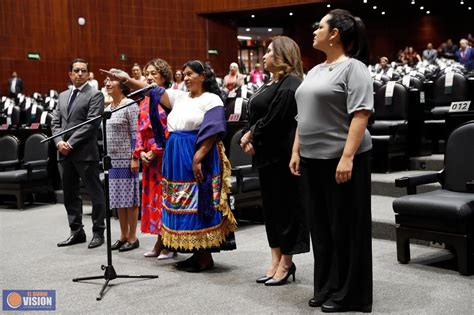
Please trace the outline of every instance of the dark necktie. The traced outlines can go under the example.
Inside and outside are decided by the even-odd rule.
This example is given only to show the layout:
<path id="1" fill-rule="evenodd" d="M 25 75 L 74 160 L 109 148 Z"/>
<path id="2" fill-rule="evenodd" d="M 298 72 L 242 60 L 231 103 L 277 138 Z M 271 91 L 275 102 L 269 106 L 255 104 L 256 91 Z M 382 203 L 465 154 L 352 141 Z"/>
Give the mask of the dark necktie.
<path id="1" fill-rule="evenodd" d="M 76 97 L 78 92 L 79 92 L 79 89 L 74 89 L 74 90 L 71 97 L 69 102 L 68 105 L 67 110 L 68 114 L 69 114 L 71 107 L 71 106 L 73 103 Z"/>

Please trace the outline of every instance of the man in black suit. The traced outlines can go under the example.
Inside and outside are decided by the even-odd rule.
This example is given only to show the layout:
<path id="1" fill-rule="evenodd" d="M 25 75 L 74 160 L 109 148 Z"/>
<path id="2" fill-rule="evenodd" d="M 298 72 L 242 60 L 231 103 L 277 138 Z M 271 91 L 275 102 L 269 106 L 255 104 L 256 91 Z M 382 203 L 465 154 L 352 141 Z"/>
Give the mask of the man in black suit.
<path id="1" fill-rule="evenodd" d="M 18 77 L 16 72 L 14 72 L 13 71 L 12 76 L 8 81 L 8 85 L 9 97 L 14 98 L 20 93 L 23 93 L 23 80 Z"/>
<path id="2" fill-rule="evenodd" d="M 84 183 L 92 202 L 93 238 L 87 247 L 94 248 L 104 244 L 104 237 L 105 199 L 102 185 L 99 176 L 100 171 L 99 164 L 99 154 L 97 144 L 97 131 L 100 124 L 100 119 L 92 124 L 88 124 L 54 139 L 58 152 L 58 160 L 63 171 L 62 182 L 63 182 L 64 202 L 68 217 L 71 234 L 66 240 L 57 244 L 59 247 L 72 245 L 87 242 L 82 222 L 82 200 L 80 196 L 80 177 Z M 52 123 L 52 131 L 53 135 L 79 124 L 89 119 L 102 114 L 104 109 L 104 98 L 101 92 L 94 89 L 88 84 L 89 71 L 87 62 L 82 59 L 74 59 L 69 74 L 73 88 L 60 93 L 57 107 L 54 112 Z"/>

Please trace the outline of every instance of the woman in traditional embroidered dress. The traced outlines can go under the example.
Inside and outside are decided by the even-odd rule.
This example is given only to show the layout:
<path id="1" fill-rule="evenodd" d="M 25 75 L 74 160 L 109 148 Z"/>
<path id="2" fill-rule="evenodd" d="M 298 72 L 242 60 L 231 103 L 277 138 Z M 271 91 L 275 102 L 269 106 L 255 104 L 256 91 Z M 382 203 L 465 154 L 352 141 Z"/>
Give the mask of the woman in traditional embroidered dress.
<path id="1" fill-rule="evenodd" d="M 219 90 L 213 72 L 201 62 L 196 60 L 187 62 L 184 66 L 184 81 L 189 92 L 169 90 L 161 96 L 161 104 L 172 109 L 168 117 L 168 130 L 170 135 L 167 141 L 163 161 L 163 229 L 162 234 L 163 242 L 166 247 L 180 252 L 193 253 L 192 257 L 178 263 L 176 268 L 190 272 L 198 272 L 214 268 L 214 264 L 211 252 L 227 249 L 229 237 L 236 228 L 236 221 L 228 205 L 227 195 L 230 183 L 230 165 L 224 153 L 224 148 L 221 141 L 226 129 L 223 103 L 219 95 Z M 155 108 L 150 108 L 150 118 L 155 130 L 160 128 Z M 157 94 L 151 94 L 151 101 L 155 98 Z M 155 135 L 160 134 L 160 130 L 156 130 Z"/>
<path id="2" fill-rule="evenodd" d="M 107 121 L 107 129 L 108 153 L 111 158 L 112 167 L 109 171 L 109 176 L 110 208 L 117 209 L 120 225 L 120 238 L 112 245 L 112 250 L 119 250 L 120 252 L 132 250 L 139 247 L 139 241 L 136 235 L 136 229 L 138 217 L 139 191 L 138 170 L 131 167 L 131 155 L 135 146 L 135 142 L 138 113 L 138 108 L 137 104 L 133 104 L 125 108 L 114 113 Z M 114 110 L 132 101 L 125 96 L 131 92 L 129 88 L 115 79 L 107 76 L 104 84 L 108 94 L 112 97 L 112 102 L 105 110 Z M 129 77 L 124 71 L 116 69 L 111 69 L 109 72 Z"/>

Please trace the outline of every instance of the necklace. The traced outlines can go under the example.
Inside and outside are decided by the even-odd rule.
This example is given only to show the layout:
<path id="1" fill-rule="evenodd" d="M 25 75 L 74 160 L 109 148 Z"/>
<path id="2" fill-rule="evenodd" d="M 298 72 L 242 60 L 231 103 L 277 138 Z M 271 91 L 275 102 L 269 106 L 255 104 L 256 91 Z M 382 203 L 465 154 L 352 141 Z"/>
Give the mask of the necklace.
<path id="1" fill-rule="evenodd" d="M 111 103 L 110 106 L 112 110 L 113 110 L 119 107 L 123 102 L 126 98 L 122 98 L 119 102 L 120 103 L 114 104 L 116 103 Z"/>
<path id="2" fill-rule="evenodd" d="M 334 70 L 335 65 L 338 64 L 338 63 L 346 60 L 349 59 L 346 55 L 342 55 L 335 60 L 329 63 L 326 60 L 326 65 L 329 65 L 328 70 L 330 73 L 333 69 Z"/>

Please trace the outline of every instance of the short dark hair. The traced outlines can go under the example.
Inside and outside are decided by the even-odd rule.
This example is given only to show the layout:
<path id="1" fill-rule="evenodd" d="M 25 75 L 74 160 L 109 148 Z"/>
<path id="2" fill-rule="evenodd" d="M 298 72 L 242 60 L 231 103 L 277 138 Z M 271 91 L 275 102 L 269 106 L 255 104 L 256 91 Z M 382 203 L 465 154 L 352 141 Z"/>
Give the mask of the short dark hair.
<path id="1" fill-rule="evenodd" d="M 329 26 L 329 31 L 335 28 L 339 29 L 340 39 L 346 53 L 351 57 L 359 60 L 367 65 L 369 57 L 368 40 L 365 26 L 361 19 L 352 15 L 349 11 L 340 9 L 334 9 L 329 12 L 330 18 L 327 22 Z"/>
<path id="2" fill-rule="evenodd" d="M 144 66 L 143 70 L 144 74 L 149 66 L 153 66 L 158 72 L 162 77 L 164 80 L 164 86 L 165 88 L 169 88 L 171 86 L 171 82 L 173 77 L 171 68 L 169 64 L 164 60 L 159 58 L 156 58 L 151 60 Z"/>
<path id="3" fill-rule="evenodd" d="M 81 58 L 76 58 L 71 62 L 70 67 L 70 71 L 72 72 L 74 64 L 77 63 L 82 63 L 86 64 L 87 68 L 88 71 L 88 62 L 85 60 Z"/>

